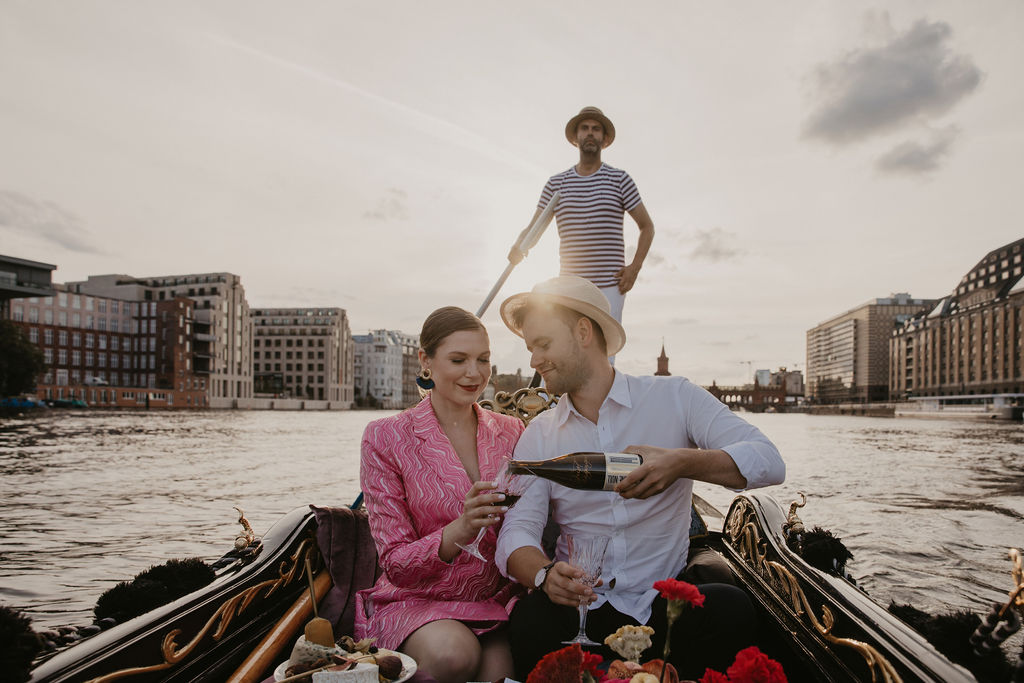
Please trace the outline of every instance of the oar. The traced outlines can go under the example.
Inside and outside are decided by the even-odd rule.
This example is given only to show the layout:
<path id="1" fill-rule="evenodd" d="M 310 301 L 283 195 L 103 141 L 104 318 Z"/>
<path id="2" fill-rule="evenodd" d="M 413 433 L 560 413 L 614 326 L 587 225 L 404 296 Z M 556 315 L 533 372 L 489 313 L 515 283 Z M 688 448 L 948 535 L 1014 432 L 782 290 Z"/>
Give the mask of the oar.
<path id="1" fill-rule="evenodd" d="M 561 193 L 556 191 L 552 196 L 548 203 L 528 229 L 521 234 L 512 250 L 518 250 L 521 256 L 517 261 L 510 256 L 509 263 L 477 311 L 476 316 L 481 318 L 514 268 L 528 253 L 531 248 L 537 243 L 551 221 Z"/>

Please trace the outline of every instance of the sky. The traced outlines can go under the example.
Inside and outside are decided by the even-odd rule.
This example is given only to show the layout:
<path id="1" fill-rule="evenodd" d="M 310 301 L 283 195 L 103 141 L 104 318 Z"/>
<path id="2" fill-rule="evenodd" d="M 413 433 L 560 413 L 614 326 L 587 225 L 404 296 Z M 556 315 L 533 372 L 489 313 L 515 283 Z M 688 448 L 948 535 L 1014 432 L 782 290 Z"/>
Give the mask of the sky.
<path id="1" fill-rule="evenodd" d="M 631 174 L 656 227 L 653 246 L 623 311 L 627 340 L 616 366 L 633 374 L 651 374 L 663 344 L 673 373 L 703 384 L 741 384 L 758 368 L 804 369 L 807 329 L 870 300 L 903 291 L 924 299 L 945 296 L 988 251 L 1020 238 L 1024 120 L 1024 4 L 1018 0 L 924 1 L 789 0 L 777 3 L 552 1 L 322 2 L 80 0 L 71 2 L 0 0 L 0 254 L 56 264 L 56 283 L 111 273 L 146 276 L 228 271 L 240 275 L 251 307 L 342 307 L 356 335 L 384 327 L 416 334 L 428 312 L 447 304 L 475 311 L 504 269 L 509 248 L 532 215 L 545 180 L 579 160 L 563 133 L 566 121 L 584 106 L 599 106 L 618 131 L 603 160 Z M 498 372 L 528 371 L 529 355 L 498 317 L 498 302 L 558 273 L 557 235 L 553 224 L 505 285 L 484 318 Z M 626 216 L 626 251 L 634 249 L 639 231 Z"/>

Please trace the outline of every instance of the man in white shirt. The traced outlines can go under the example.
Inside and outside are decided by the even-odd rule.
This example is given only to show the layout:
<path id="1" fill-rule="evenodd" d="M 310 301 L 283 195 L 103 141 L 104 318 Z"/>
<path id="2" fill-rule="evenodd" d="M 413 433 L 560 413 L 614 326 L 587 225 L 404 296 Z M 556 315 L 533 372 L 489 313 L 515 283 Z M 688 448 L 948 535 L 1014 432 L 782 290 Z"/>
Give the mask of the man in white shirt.
<path id="1" fill-rule="evenodd" d="M 607 359 L 625 344 L 625 330 L 609 313 L 608 301 L 592 283 L 575 276 L 561 276 L 536 285 L 532 292 L 512 296 L 501 305 L 502 318 L 512 331 L 524 338 L 534 366 L 550 392 L 562 395 L 557 406 L 534 419 L 517 444 L 515 459 L 542 460 L 577 451 L 630 452 L 642 455 L 644 463 L 609 492 L 573 490 L 539 478 L 505 517 L 494 557 L 499 570 L 534 591 L 515 606 L 510 625 L 510 639 L 518 677 L 524 678 L 538 659 L 575 634 L 579 601 L 591 602 L 587 630 L 597 642 L 626 623 L 647 623 L 655 628 L 655 652 L 660 652 L 665 630 L 664 602 L 653 588 L 654 581 L 676 577 L 687 567 L 692 481 L 706 481 L 738 490 L 782 483 L 786 468 L 776 447 L 759 430 L 737 416 L 705 390 L 680 377 L 633 377 L 614 370 Z M 706 599 L 704 608 L 687 609 L 672 630 L 672 659 L 683 677 L 699 678 L 707 665 L 724 672 L 736 651 L 749 644 L 755 616 L 747 595 L 733 585 L 701 584 Z M 541 536 L 549 511 L 564 533 L 609 536 L 600 585 L 592 589 L 576 581 L 583 571 L 568 564 L 564 537 L 560 537 L 553 560 L 541 548 Z"/>

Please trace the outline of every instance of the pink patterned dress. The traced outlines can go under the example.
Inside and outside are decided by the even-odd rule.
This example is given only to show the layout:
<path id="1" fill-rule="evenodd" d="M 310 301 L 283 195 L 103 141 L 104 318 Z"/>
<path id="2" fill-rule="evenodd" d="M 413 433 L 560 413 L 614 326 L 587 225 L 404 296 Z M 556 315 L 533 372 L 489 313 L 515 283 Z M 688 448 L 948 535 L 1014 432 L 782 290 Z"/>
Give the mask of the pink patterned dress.
<path id="1" fill-rule="evenodd" d="M 479 635 L 493 629 L 508 618 L 509 605 L 521 588 L 501 576 L 493 562 L 496 534 L 489 530 L 481 540 L 481 552 L 492 561 L 484 562 L 466 553 L 459 553 L 449 565 L 438 556 L 443 527 L 462 514 L 465 498 L 472 484 L 456 453 L 437 421 L 429 396 L 412 409 L 368 424 L 362 439 L 360 476 L 382 573 L 374 586 L 357 593 L 355 638 L 377 637 L 376 645 L 396 650 L 410 634 L 425 624 L 439 619 L 455 619 L 465 623 Z M 477 448 L 481 479 L 493 480 L 504 457 L 510 456 L 524 427 L 520 420 L 473 406 L 478 417 Z"/>

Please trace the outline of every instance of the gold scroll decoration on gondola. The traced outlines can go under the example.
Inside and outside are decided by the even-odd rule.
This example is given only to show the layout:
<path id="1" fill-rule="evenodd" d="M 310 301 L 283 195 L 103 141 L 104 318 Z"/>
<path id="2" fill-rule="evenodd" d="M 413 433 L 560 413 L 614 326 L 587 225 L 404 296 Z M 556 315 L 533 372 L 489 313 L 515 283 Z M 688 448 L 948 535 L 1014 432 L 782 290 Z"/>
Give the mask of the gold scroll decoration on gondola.
<path id="1" fill-rule="evenodd" d="M 227 631 L 235 617 L 240 615 L 251 605 L 258 600 L 266 599 L 279 590 L 288 586 L 303 576 L 305 559 L 315 547 L 312 537 L 302 541 L 292 556 L 281 562 L 278 571 L 278 578 L 265 580 L 227 599 L 209 619 L 203 627 L 185 645 L 178 647 L 177 640 L 181 633 L 181 629 L 175 629 L 167 633 L 162 642 L 161 651 L 164 661 L 153 665 L 122 670 L 91 679 L 85 683 L 105 683 L 142 674 L 164 670 L 176 665 L 190 656 L 208 634 L 215 641 L 219 641 Z"/>
<path id="2" fill-rule="evenodd" d="M 552 395 L 543 387 L 525 387 L 511 393 L 502 391 L 497 392 L 493 400 L 483 400 L 479 402 L 481 407 L 503 414 L 517 417 L 527 424 L 535 417 L 545 410 L 557 404 L 558 397 Z"/>
<path id="3" fill-rule="evenodd" d="M 902 683 L 902 679 L 891 663 L 874 646 L 859 640 L 837 636 L 832 633 L 835 622 L 834 615 L 827 605 L 821 605 L 821 620 L 817 618 L 798 580 L 785 565 L 767 558 L 767 544 L 761 537 L 760 530 L 755 521 L 756 515 L 750 502 L 740 498 L 726 522 L 725 532 L 728 539 L 750 566 L 764 579 L 775 588 L 780 597 L 785 597 L 798 618 L 805 618 L 822 637 L 831 644 L 850 648 L 862 656 L 870 670 L 872 683 Z"/>

